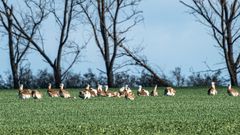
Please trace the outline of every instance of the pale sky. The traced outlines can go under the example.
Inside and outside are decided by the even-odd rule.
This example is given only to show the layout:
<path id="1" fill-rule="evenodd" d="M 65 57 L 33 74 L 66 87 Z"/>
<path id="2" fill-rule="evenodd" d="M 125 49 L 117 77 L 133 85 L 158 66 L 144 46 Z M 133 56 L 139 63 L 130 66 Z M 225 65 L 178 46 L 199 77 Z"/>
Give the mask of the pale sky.
<path id="1" fill-rule="evenodd" d="M 178 0 L 143 0 L 139 8 L 143 10 L 144 22 L 138 25 L 129 35 L 132 35 L 133 40 L 132 44 L 137 44 L 142 42 L 145 47 L 144 52 L 148 59 L 150 64 L 167 75 L 176 67 L 181 67 L 185 75 L 186 74 L 190 74 L 190 69 L 197 71 L 202 71 L 208 69 L 204 63 L 207 62 L 211 68 L 215 69 L 220 66 L 221 67 L 224 65 L 218 65 L 217 63 L 223 62 L 222 58 L 219 54 L 217 49 L 213 46 L 216 45 L 211 36 L 209 35 L 210 31 L 196 20 L 193 16 L 187 13 L 188 9 L 181 4 L 180 4 Z M 74 72 L 79 73 L 85 73 L 89 67 L 95 72 L 97 68 L 104 70 L 103 61 L 99 53 L 94 44 L 89 44 L 86 50 L 84 51 L 82 59 L 83 62 L 74 66 Z M 35 53 L 31 53 L 28 58 L 31 63 L 31 67 L 35 73 L 39 69 L 49 68 L 49 66 L 43 62 L 41 56 Z M 10 69 L 7 51 L 2 49 L 5 44 L 1 43 L 0 48 L 0 57 L 1 63 L 0 74 L 6 71 L 10 71 Z M 52 32 L 47 32 L 49 39 L 47 40 L 55 40 L 54 35 L 57 33 Z M 47 52 L 52 52 L 55 48 L 53 45 L 47 48 Z M 49 27 L 55 27 L 49 24 Z M 188 2 L 191 0 L 186 0 L 184 1 Z M 48 41 L 51 43 L 55 41 Z M 80 36 L 83 37 L 84 33 Z M 54 52 L 52 56 L 55 56 Z"/>

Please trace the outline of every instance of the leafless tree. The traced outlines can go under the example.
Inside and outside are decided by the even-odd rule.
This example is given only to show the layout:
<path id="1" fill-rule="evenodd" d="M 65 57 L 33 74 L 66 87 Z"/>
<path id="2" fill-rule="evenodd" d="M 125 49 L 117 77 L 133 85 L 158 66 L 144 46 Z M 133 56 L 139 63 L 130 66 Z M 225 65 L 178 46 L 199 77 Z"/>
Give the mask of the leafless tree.
<path id="1" fill-rule="evenodd" d="M 8 43 L 9 57 L 12 74 L 13 80 L 13 86 L 15 89 L 18 88 L 19 84 L 19 69 L 20 65 L 25 57 L 27 52 L 28 51 L 30 46 L 30 42 L 25 42 L 22 37 L 22 34 L 17 31 L 13 26 L 13 6 L 10 7 L 10 9 L 7 5 L 7 1 L 2 0 L 1 4 L 0 15 L 0 20 L 3 28 L 2 33 L 8 37 Z M 22 16 L 23 20 L 25 20 L 20 23 L 23 25 L 24 30 L 26 30 L 30 28 L 32 26 L 28 25 L 30 21 L 23 16 Z M 31 39 L 34 36 L 35 32 L 35 27 L 32 27 L 30 34 Z"/>
<path id="2" fill-rule="evenodd" d="M 238 78 L 237 76 L 240 71 L 240 53 L 239 49 L 240 45 L 239 43 L 240 33 L 240 4 L 239 0 L 191 0 L 191 3 L 188 3 L 181 1 L 180 2 L 191 10 L 191 12 L 190 13 L 197 17 L 198 21 L 199 21 L 204 25 L 208 27 L 212 32 L 212 34 L 220 49 L 220 51 L 223 56 L 225 60 L 226 66 L 228 70 L 230 76 L 231 84 L 237 86 L 238 84 Z"/>
<path id="3" fill-rule="evenodd" d="M 12 8 L 8 10 L 5 7 L 4 10 L 1 10 L 1 16 L 0 14 L 2 26 L 4 27 L 7 32 L 8 38 L 8 42 L 9 54 L 11 67 L 12 71 L 13 81 L 14 88 L 17 88 L 18 86 L 19 77 L 18 76 L 18 61 L 22 60 L 20 59 L 18 59 L 16 63 L 15 60 L 16 56 L 15 58 L 14 47 L 13 41 L 12 26 L 12 20 L 11 16 L 12 12 Z M 7 20 L 5 23 L 4 18 L 4 17 L 8 18 L 5 20 Z M 23 52 L 22 54 L 24 54 Z"/>
<path id="4" fill-rule="evenodd" d="M 80 54 L 80 50 L 83 49 L 83 46 L 79 46 L 76 42 L 69 40 L 71 30 L 72 30 L 74 25 L 73 22 L 74 18 L 77 18 L 78 11 L 74 9 L 76 5 L 74 0 L 64 0 L 64 5 L 62 2 L 53 0 L 39 0 L 41 1 L 33 0 L 25 0 L 26 7 L 30 13 L 26 15 L 30 21 L 32 25 L 31 29 L 38 34 L 33 38 L 29 32 L 30 31 L 25 30 L 23 25 L 20 24 L 20 18 L 16 14 L 12 13 L 13 21 L 13 27 L 20 32 L 22 37 L 31 43 L 33 49 L 40 53 L 46 63 L 48 63 L 53 70 L 55 82 L 55 85 L 58 86 L 62 81 L 67 73 L 78 60 Z M 50 15 L 53 15 L 59 27 L 58 27 L 60 32 L 59 37 L 58 46 L 57 44 L 58 49 L 57 52 L 56 57 L 53 61 L 45 50 L 45 46 L 44 41 L 43 32 L 40 27 L 43 21 L 43 20 L 47 19 Z M 72 60 L 68 60 L 68 66 L 62 72 L 63 67 L 62 63 L 63 57 L 67 57 L 67 55 L 71 55 Z M 63 5 L 63 9 L 55 6 L 58 4 L 58 6 Z M 6 4 L 6 8 L 10 9 L 6 2 L 2 1 Z"/>
<path id="5" fill-rule="evenodd" d="M 118 66 L 116 66 L 116 61 L 121 55 L 119 52 L 119 45 L 122 40 L 131 29 L 143 20 L 142 11 L 139 11 L 137 7 L 142 0 L 94 0 L 96 1 L 88 0 L 78 0 L 78 3 L 81 8 L 82 9 L 87 21 L 86 23 L 90 25 L 96 44 L 99 49 L 105 63 L 106 72 L 108 84 L 110 87 L 114 85 L 114 72 Z"/>
<path id="6" fill-rule="evenodd" d="M 53 14 L 55 18 L 61 32 L 59 42 L 57 56 L 53 63 L 51 63 L 52 68 L 53 66 L 55 82 L 57 86 L 61 83 L 62 80 L 66 77 L 67 73 L 78 60 L 78 59 L 80 55 L 80 51 L 86 46 L 84 45 L 80 47 L 77 43 L 73 41 L 69 41 L 70 31 L 71 33 L 74 25 L 76 25 L 72 22 L 78 18 L 79 11 L 76 10 L 76 5 L 77 5 L 75 0 L 64 0 L 64 4 L 63 17 L 61 21 L 61 18 L 62 14 L 58 15 L 55 6 L 52 7 L 51 13 Z M 72 61 L 66 69 L 66 70 L 62 72 L 62 65 L 61 63 L 62 59 L 62 55 L 66 55 L 69 54 L 75 54 L 73 55 L 73 59 Z M 72 51 L 66 51 L 67 50 L 66 48 L 72 49 L 70 50 Z M 55 2 L 54 0 L 52 2 L 53 6 Z M 65 46 L 65 50 L 64 49 Z"/>

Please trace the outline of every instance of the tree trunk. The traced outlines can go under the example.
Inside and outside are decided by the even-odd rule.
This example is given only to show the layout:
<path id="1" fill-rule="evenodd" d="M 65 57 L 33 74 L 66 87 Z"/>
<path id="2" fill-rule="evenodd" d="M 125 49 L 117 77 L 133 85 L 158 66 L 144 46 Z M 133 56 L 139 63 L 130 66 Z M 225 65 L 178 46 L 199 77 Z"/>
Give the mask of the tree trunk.
<path id="1" fill-rule="evenodd" d="M 113 70 L 108 68 L 107 71 L 107 82 L 109 87 L 114 87 L 114 81 Z"/>
<path id="2" fill-rule="evenodd" d="M 13 81 L 13 85 L 14 89 L 18 89 L 19 86 L 18 82 L 19 83 L 18 67 L 18 63 L 15 63 L 14 45 L 13 40 L 12 25 L 13 27 L 12 23 L 13 25 L 12 20 L 12 9 L 9 9 L 10 13 L 9 11 L 8 18 L 8 38 L 9 54 L 10 62 L 12 73 Z"/>
<path id="3" fill-rule="evenodd" d="M 10 62 L 12 74 L 13 80 L 13 85 L 14 89 L 18 89 L 19 85 L 18 83 L 19 83 L 18 67 L 19 66 L 15 63 L 14 48 L 13 49 L 12 35 L 10 31 L 9 36 L 9 52 Z"/>
<path id="4" fill-rule="evenodd" d="M 18 89 L 19 87 L 19 79 L 18 70 L 18 66 L 14 64 L 14 65 L 11 64 L 12 71 L 13 81 L 13 85 L 14 89 Z"/>
<path id="5" fill-rule="evenodd" d="M 100 19 L 100 23 L 101 35 L 103 40 L 104 52 L 103 56 L 105 63 L 107 75 L 107 79 L 108 83 L 107 81 L 109 87 L 113 87 L 114 85 L 113 69 L 112 66 L 113 68 L 113 63 L 111 63 L 110 56 L 111 58 L 110 54 L 111 56 L 110 52 L 110 48 L 108 38 L 108 33 L 106 27 L 105 12 L 106 14 L 105 7 L 105 1 L 102 1 L 98 0 L 98 11 Z M 115 59 L 114 57 L 113 59 Z"/>
<path id="6" fill-rule="evenodd" d="M 61 69 L 58 63 L 58 61 L 57 63 L 55 59 L 54 64 L 53 70 L 55 71 L 53 71 L 54 73 L 55 87 L 58 88 L 60 86 L 61 82 Z"/>
<path id="7" fill-rule="evenodd" d="M 231 80 L 231 85 L 234 86 L 238 86 L 238 83 L 237 76 L 238 75 L 234 74 L 230 76 Z"/>
<path id="8" fill-rule="evenodd" d="M 227 44 L 227 55 L 224 56 L 229 58 L 225 59 L 229 61 L 227 63 L 230 65 L 228 66 L 230 77 L 232 87 L 233 86 L 238 86 L 237 73 L 237 66 L 235 66 L 234 57 L 233 43 L 232 28 L 232 23 L 231 21 L 227 21 L 225 22 L 226 28 L 226 34 L 228 35 L 223 35 L 223 37 L 225 40 Z M 226 5 L 226 1 L 224 0 L 225 17 L 226 20 L 230 20 L 229 19 L 227 12 L 228 12 Z"/>
<path id="9" fill-rule="evenodd" d="M 54 68 L 54 73 L 55 87 L 58 88 L 60 86 L 61 82 L 61 73 L 59 69 Z"/>
<path id="10" fill-rule="evenodd" d="M 228 69 L 229 71 L 230 79 L 232 87 L 233 86 L 238 86 L 238 82 L 237 75 L 236 68 L 232 67 Z"/>
<path id="11" fill-rule="evenodd" d="M 226 49 L 224 49 L 225 57 L 225 59 L 228 71 L 230 78 L 230 82 L 232 86 L 238 86 L 237 72 L 237 68 L 232 62 L 234 61 L 230 61 L 234 58 L 230 58 L 234 56 L 232 55 L 234 54 L 226 53 Z"/>

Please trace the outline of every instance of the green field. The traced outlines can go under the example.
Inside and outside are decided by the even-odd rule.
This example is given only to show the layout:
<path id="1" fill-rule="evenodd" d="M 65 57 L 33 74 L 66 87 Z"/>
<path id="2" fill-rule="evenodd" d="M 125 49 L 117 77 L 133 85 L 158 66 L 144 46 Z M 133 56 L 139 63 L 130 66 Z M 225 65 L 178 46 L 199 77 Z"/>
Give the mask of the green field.
<path id="1" fill-rule="evenodd" d="M 207 96 L 207 88 L 179 88 L 175 97 L 169 97 L 163 96 L 163 88 L 158 90 L 160 96 L 156 97 L 138 97 L 133 101 L 126 100 L 123 98 L 96 97 L 89 100 L 83 100 L 79 98 L 75 99 L 51 98 L 47 96 L 46 90 L 41 91 L 45 93 L 43 99 L 39 100 L 30 99 L 28 100 L 22 100 L 17 97 L 17 91 L 13 90 L 0 90 L 0 134 L 20 134 L 24 135 L 35 134 L 98 134 L 134 134 L 138 135 L 143 134 L 184 134 L 182 135 L 191 134 L 240 134 L 240 97 L 231 97 L 227 95 L 226 88 L 220 88 L 218 96 Z M 71 94 L 78 97 L 78 90 L 70 90 Z"/>

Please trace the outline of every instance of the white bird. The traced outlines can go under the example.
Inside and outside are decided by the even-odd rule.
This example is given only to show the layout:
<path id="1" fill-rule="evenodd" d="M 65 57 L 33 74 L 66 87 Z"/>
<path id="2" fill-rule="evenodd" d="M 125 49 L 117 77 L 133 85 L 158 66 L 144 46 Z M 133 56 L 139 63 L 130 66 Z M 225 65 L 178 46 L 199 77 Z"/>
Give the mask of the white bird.
<path id="1" fill-rule="evenodd" d="M 208 95 L 216 95 L 217 93 L 216 87 L 215 86 L 215 82 L 213 82 L 212 81 L 211 86 L 208 91 Z"/>
<path id="2" fill-rule="evenodd" d="M 141 85 L 139 85 L 139 88 L 137 92 L 137 95 L 142 96 L 149 96 L 149 92 L 150 91 L 143 89 Z"/>

